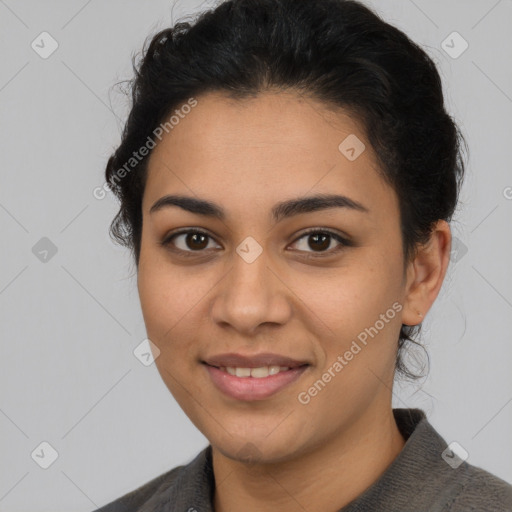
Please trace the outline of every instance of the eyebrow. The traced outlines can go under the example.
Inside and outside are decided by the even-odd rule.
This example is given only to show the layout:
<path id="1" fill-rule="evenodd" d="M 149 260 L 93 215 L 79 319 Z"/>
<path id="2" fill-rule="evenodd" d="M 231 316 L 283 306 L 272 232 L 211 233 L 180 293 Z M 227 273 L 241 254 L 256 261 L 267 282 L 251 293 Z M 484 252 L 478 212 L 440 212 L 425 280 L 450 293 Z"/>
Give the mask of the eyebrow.
<path id="1" fill-rule="evenodd" d="M 347 208 L 353 210 L 367 213 L 370 210 L 360 203 L 347 197 L 342 195 L 324 194 L 319 194 L 312 196 L 287 200 L 276 204 L 272 209 L 272 217 L 275 222 L 300 214 L 309 213 L 334 208 Z M 192 213 L 221 220 L 225 220 L 226 214 L 223 208 L 214 202 L 187 196 L 175 195 L 166 195 L 157 200 L 149 210 L 150 214 L 168 207 L 176 206 Z"/>

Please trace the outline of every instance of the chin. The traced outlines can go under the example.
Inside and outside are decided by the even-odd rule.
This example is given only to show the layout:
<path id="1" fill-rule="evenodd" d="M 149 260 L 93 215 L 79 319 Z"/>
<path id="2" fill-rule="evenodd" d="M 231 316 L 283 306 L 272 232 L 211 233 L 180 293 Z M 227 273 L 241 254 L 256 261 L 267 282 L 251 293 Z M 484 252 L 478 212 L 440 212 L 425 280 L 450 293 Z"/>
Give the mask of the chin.
<path id="1" fill-rule="evenodd" d="M 297 451 L 297 446 L 292 446 L 290 437 L 283 439 L 278 437 L 271 439 L 272 436 L 268 436 L 268 431 L 259 435 L 241 435 L 225 436 L 220 440 L 211 440 L 212 446 L 224 456 L 233 460 L 250 465 L 272 464 L 286 461 L 293 458 Z"/>

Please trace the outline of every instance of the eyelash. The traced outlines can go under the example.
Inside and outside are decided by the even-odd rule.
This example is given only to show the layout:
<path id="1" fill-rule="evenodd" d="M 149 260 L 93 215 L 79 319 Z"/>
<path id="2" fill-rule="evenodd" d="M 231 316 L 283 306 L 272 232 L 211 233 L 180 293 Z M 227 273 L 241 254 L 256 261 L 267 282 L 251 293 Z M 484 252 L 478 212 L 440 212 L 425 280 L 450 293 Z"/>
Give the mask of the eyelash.
<path id="1" fill-rule="evenodd" d="M 302 256 L 307 259 L 315 259 L 330 256 L 341 251 L 346 247 L 353 246 L 353 243 L 339 234 L 328 229 L 311 228 L 302 234 L 291 243 L 295 243 L 305 237 L 312 234 L 327 234 L 341 244 L 334 250 L 323 251 L 315 253 L 306 251 L 306 253 Z M 198 253 L 205 252 L 206 249 L 194 251 L 185 251 L 172 246 L 172 240 L 176 237 L 183 234 L 195 234 L 204 235 L 211 239 L 215 239 L 206 232 L 196 229 L 187 229 L 173 233 L 172 233 L 159 243 L 165 248 L 186 257 L 196 257 Z"/>

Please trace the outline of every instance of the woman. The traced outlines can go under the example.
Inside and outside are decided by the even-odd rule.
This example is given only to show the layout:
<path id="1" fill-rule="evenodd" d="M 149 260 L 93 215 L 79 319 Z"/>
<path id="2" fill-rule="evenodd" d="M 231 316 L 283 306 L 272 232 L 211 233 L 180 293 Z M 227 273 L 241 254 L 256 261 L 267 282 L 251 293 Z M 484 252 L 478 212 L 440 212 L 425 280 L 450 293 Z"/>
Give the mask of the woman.
<path id="1" fill-rule="evenodd" d="M 464 171 L 460 145 L 464 138 L 445 110 L 440 77 L 430 57 L 403 34 L 357 2 L 338 0 L 231 0 L 202 15 L 192 24 L 180 23 L 155 35 L 136 70 L 131 111 L 119 147 L 108 163 L 105 178 L 122 203 L 111 229 L 113 235 L 134 252 L 143 317 L 159 374 L 179 404 L 210 443 L 190 464 L 175 468 L 104 507 L 101 511 L 297 511 L 421 511 L 512 510 L 512 486 L 495 476 L 464 461 L 464 455 L 445 443 L 420 409 L 391 409 L 392 385 L 396 374 L 410 375 L 402 356 L 439 292 L 448 266 L 451 242 L 449 222 L 454 211 Z"/>

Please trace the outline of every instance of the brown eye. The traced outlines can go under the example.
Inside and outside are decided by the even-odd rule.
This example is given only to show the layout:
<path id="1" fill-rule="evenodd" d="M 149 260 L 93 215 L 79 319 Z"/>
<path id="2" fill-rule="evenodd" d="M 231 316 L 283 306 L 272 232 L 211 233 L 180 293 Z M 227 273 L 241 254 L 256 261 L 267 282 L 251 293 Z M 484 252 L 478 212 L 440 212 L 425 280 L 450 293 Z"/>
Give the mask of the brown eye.
<path id="1" fill-rule="evenodd" d="M 208 236 L 200 233 L 187 233 L 184 240 L 186 246 L 194 250 L 200 250 L 205 248 L 208 244 Z"/>
<path id="2" fill-rule="evenodd" d="M 188 230 L 173 234 L 167 237 L 162 241 L 162 245 L 174 251 L 179 252 L 186 253 L 201 252 L 209 248 L 209 242 L 214 239 L 205 232 L 196 230 Z"/>
<path id="3" fill-rule="evenodd" d="M 308 235 L 308 243 L 311 248 L 316 251 L 317 250 L 323 251 L 329 248 L 332 237 L 328 234 L 322 233 L 317 233 L 315 234 Z"/>
<path id="4" fill-rule="evenodd" d="M 299 238 L 294 243 L 299 251 L 309 253 L 307 256 L 317 256 L 314 254 L 318 252 L 318 256 L 330 255 L 342 249 L 347 246 L 351 246 L 352 243 L 338 234 L 327 230 L 321 230 L 317 229 L 306 232 Z M 333 239 L 337 244 L 337 246 L 331 250 L 333 243 Z"/>

